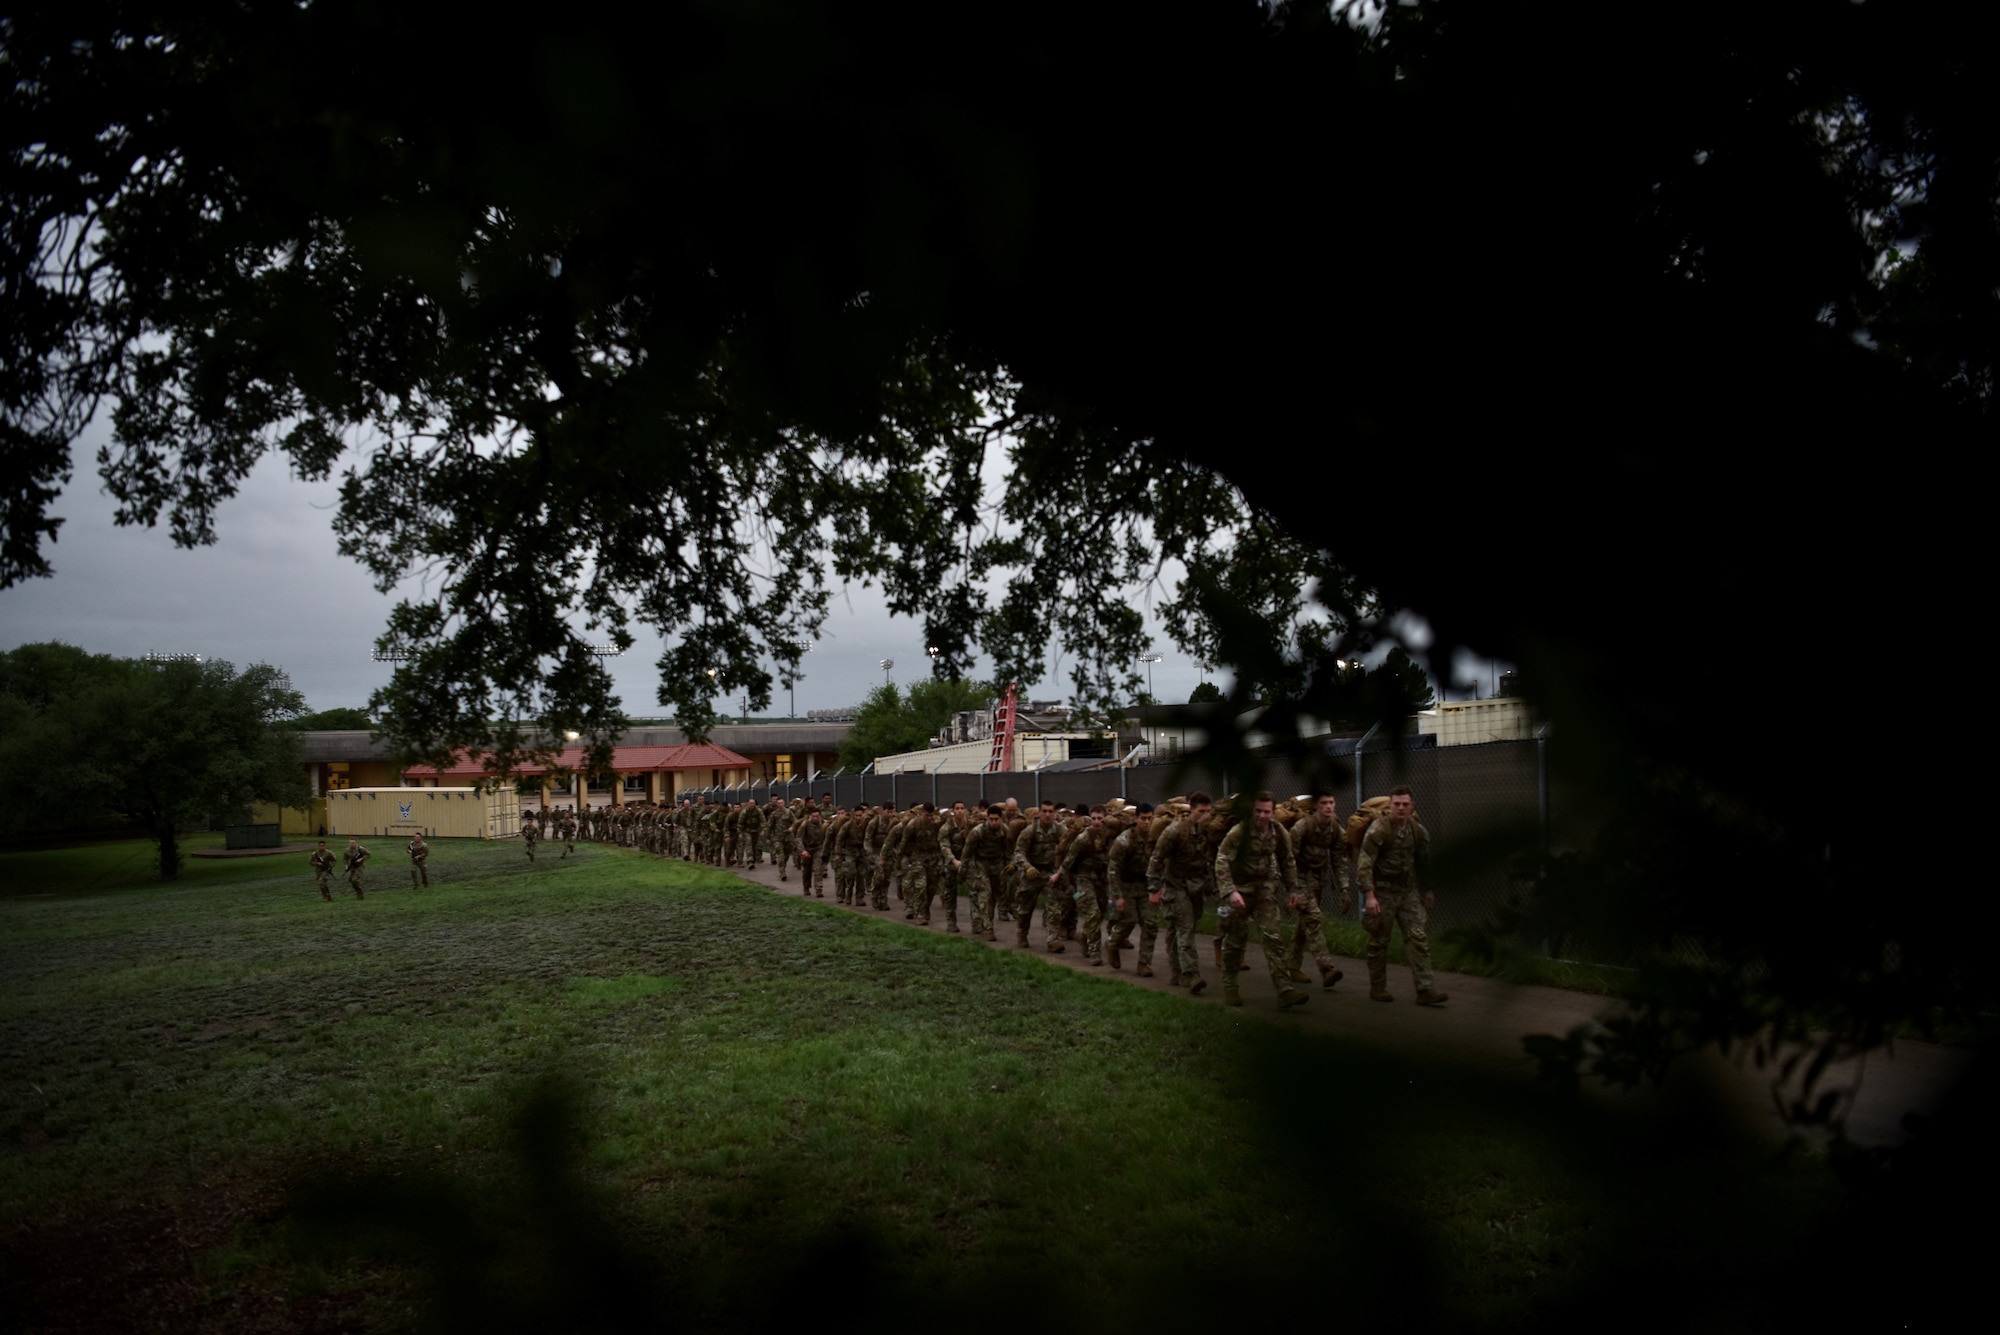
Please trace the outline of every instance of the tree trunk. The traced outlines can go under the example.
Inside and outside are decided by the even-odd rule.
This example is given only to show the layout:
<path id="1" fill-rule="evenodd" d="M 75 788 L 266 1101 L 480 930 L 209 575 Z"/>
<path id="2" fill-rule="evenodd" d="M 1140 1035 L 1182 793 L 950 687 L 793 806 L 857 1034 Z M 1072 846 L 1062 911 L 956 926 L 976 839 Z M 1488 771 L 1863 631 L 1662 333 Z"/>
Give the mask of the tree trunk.
<path id="1" fill-rule="evenodd" d="M 181 858 L 178 846 L 177 835 L 172 820 L 158 822 L 155 828 L 158 848 L 158 864 L 162 880 L 172 880 L 177 878 L 181 865 Z"/>

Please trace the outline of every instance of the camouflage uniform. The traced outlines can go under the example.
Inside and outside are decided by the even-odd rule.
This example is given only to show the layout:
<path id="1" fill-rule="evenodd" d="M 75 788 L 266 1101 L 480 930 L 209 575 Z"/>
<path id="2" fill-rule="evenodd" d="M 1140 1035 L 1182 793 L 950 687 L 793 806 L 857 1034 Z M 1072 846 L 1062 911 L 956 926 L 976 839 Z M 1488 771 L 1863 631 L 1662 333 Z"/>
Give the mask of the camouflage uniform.
<path id="1" fill-rule="evenodd" d="M 1287 971 L 1295 981 L 1305 981 L 1300 967 L 1305 954 L 1310 951 L 1321 975 L 1323 986 L 1331 987 L 1342 975 L 1326 942 L 1322 907 L 1327 890 L 1337 889 L 1343 901 L 1348 895 L 1348 866 L 1344 851 L 1344 823 L 1336 817 L 1328 820 L 1315 811 L 1298 820 L 1289 831 L 1298 868 L 1298 891 L 1293 909 L 1294 931 L 1286 952 Z"/>
<path id="2" fill-rule="evenodd" d="M 1052 818 L 1046 825 L 1038 818 L 1026 826 L 1017 840 L 1011 861 L 1022 883 L 1015 904 L 1017 945 L 1026 946 L 1033 913 L 1051 872 L 1057 871 L 1057 853 L 1063 826 Z M 1045 947 L 1050 953 L 1062 953 L 1060 895 L 1051 893 L 1043 902 Z"/>
<path id="3" fill-rule="evenodd" d="M 939 813 L 940 840 L 943 856 L 938 875 L 938 891 L 950 932 L 957 932 L 956 908 L 965 880 L 962 858 L 963 848 L 973 826 L 969 819 L 961 820 L 960 813 L 955 810 Z"/>
<path id="4" fill-rule="evenodd" d="M 824 886 L 827 858 L 821 854 L 831 846 L 827 826 L 813 809 L 804 814 L 796 823 L 793 839 L 802 882 L 802 896 L 824 897 Z"/>
<path id="5" fill-rule="evenodd" d="M 864 875 L 870 908 L 886 912 L 888 908 L 887 895 L 889 867 L 884 857 L 884 849 L 894 826 L 893 814 L 884 806 L 878 808 L 864 826 L 864 848 L 867 855 Z"/>
<path id="6" fill-rule="evenodd" d="M 835 841 L 836 862 L 834 872 L 839 901 L 858 908 L 863 906 L 867 880 L 866 828 L 873 815 L 862 809 L 849 812 L 834 822 L 839 828 Z"/>
<path id="7" fill-rule="evenodd" d="M 412 889 L 418 888 L 421 880 L 421 886 L 427 888 L 430 884 L 428 876 L 427 863 L 430 849 L 420 834 L 411 840 L 406 849 L 411 861 Z"/>
<path id="8" fill-rule="evenodd" d="M 1285 1005 L 1301 1004 L 1305 998 L 1291 986 L 1290 973 L 1283 960 L 1285 946 L 1279 931 L 1280 897 L 1298 895 L 1296 866 L 1286 829 L 1274 819 L 1267 820 L 1261 830 L 1255 817 L 1236 824 L 1223 839 L 1214 863 L 1219 915 L 1223 930 L 1223 969 L 1225 997 L 1234 1003 L 1251 923 L 1257 927 L 1272 984 Z M 1227 902 L 1233 892 L 1245 901 L 1240 909 Z"/>
<path id="9" fill-rule="evenodd" d="M 523 839 L 525 856 L 530 860 L 534 860 L 536 846 L 540 836 L 539 823 L 533 819 L 524 819 L 521 824 L 521 834 Z"/>
<path id="10" fill-rule="evenodd" d="M 1121 967 L 1120 953 L 1129 946 L 1134 923 L 1139 927 L 1138 974 L 1151 977 L 1151 963 L 1162 915 L 1160 906 L 1151 900 L 1146 874 L 1157 827 L 1150 827 L 1143 831 L 1136 825 L 1121 832 L 1113 842 L 1107 858 L 1108 893 L 1112 901 L 1106 928 L 1107 951 L 1113 968 Z"/>
<path id="11" fill-rule="evenodd" d="M 996 899 L 1004 890 L 1010 841 L 1004 821 L 997 823 L 981 820 L 967 834 L 959 857 L 972 901 L 972 931 L 988 940 L 996 940 Z"/>
<path id="12" fill-rule="evenodd" d="M 351 839 L 349 846 L 344 855 L 344 864 L 349 883 L 358 898 L 365 898 L 363 880 L 363 866 L 371 855 L 369 850 L 359 846 L 357 841 Z"/>
<path id="13" fill-rule="evenodd" d="M 1146 871 L 1149 890 L 1159 894 L 1167 923 L 1167 957 L 1173 985 L 1185 985 L 1198 994 L 1205 986 L 1193 940 L 1202 897 L 1212 877 L 1212 860 L 1207 851 L 1206 836 L 1201 824 L 1191 815 L 1174 822 L 1156 838 Z"/>
<path id="14" fill-rule="evenodd" d="M 780 798 L 772 796 L 765 818 L 766 839 L 771 860 L 777 869 L 780 882 L 788 880 L 788 869 L 793 860 L 793 815 Z"/>
<path id="15" fill-rule="evenodd" d="M 1084 957 L 1096 965 L 1102 962 L 1102 928 L 1106 905 L 1106 863 L 1112 836 L 1097 816 L 1071 839 L 1061 865 L 1061 880 L 1075 909 Z"/>
<path id="16" fill-rule="evenodd" d="M 313 868 L 316 886 L 325 901 L 331 902 L 332 897 L 330 889 L 332 873 L 336 863 L 333 853 L 322 845 L 309 855 L 309 865 Z"/>
<path id="17" fill-rule="evenodd" d="M 565 858 L 574 852 L 574 845 L 577 832 L 577 823 L 573 813 L 566 808 L 561 814 L 558 821 L 558 833 L 565 845 L 563 854 Z"/>
<path id="18" fill-rule="evenodd" d="M 1435 993 L 1435 981 L 1428 946 L 1426 905 L 1418 884 L 1418 863 L 1428 855 L 1429 833 L 1413 815 L 1400 829 L 1389 815 L 1376 818 L 1362 837 L 1355 874 L 1364 902 L 1371 892 L 1378 901 L 1380 912 L 1363 914 L 1363 925 L 1369 936 L 1366 957 L 1372 997 L 1387 998 L 1388 954 L 1393 928 L 1402 926 L 1407 957 L 1420 1000 Z"/>
<path id="19" fill-rule="evenodd" d="M 737 850 L 738 860 L 743 866 L 754 867 L 760 864 L 760 850 L 765 824 L 765 816 L 762 808 L 753 802 L 746 802 L 737 807 Z"/>
<path id="20" fill-rule="evenodd" d="M 916 922 L 929 925 L 931 900 L 944 888 L 946 859 L 949 855 L 937 818 L 931 813 L 919 811 L 905 821 L 899 830 L 897 868 L 903 895 Z M 946 915 L 948 931 L 959 932 L 955 917 L 956 900 L 954 894 L 948 898 Z"/>

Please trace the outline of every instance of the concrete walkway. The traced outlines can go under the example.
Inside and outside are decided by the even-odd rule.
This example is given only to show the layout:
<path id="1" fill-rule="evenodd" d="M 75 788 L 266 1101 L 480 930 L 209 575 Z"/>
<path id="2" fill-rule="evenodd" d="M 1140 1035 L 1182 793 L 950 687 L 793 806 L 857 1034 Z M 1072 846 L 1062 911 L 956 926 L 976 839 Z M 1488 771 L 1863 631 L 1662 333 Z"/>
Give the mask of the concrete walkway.
<path id="1" fill-rule="evenodd" d="M 1251 946 L 1239 980 L 1244 1006 L 1235 1014 L 1509 1075 L 1536 1079 L 1536 1063 L 1524 1053 L 1522 1038 L 1535 1034 L 1563 1035 L 1619 1010 L 1620 1002 L 1595 994 L 1440 972 L 1437 986 L 1452 998 L 1444 1007 L 1418 1007 L 1407 967 L 1392 967 L 1388 983 L 1397 1000 L 1389 1005 L 1368 998 L 1364 962 L 1342 959 L 1346 977 L 1331 991 L 1323 990 L 1309 958 L 1305 963 L 1311 1000 L 1305 1007 L 1281 1011 L 1259 947 Z M 1854 1102 L 1848 1118 L 1848 1135 L 1862 1144 L 1889 1144 L 1901 1139 L 1904 1114 L 1932 1109 L 1971 1064 L 1967 1050 L 1904 1040 L 1861 1061 L 1837 1064 L 1822 1078 L 1821 1089 L 1852 1089 Z M 962 900 L 957 911 L 963 939 L 988 949 L 1021 953 L 1053 967 L 1067 968 L 1176 996 L 1187 1005 L 1221 1006 L 1221 972 L 1214 964 L 1211 936 L 1197 941 L 1208 989 L 1199 997 L 1167 984 L 1163 935 L 1152 961 L 1156 976 L 1142 979 L 1135 974 L 1136 952 L 1126 952 L 1123 970 L 1090 965 L 1074 942 L 1061 954 L 1047 952 L 1038 914 L 1027 950 L 1017 946 L 1012 922 L 997 925 L 998 942 L 979 941 L 969 933 L 970 903 Z M 1775 1138 L 1785 1135 L 1769 1072 L 1710 1052 L 1677 1064 L 1665 1092 L 1671 1097 L 1679 1085 L 1700 1082 L 1744 1128 Z M 886 913 L 839 905 L 829 877 L 819 905 L 876 917 L 914 931 L 945 932 L 940 906 L 934 906 L 930 928 L 909 922 L 892 892 Z M 795 868 L 783 884 L 769 862 L 734 873 L 772 892 L 798 897 L 801 885 Z M 1611 1100 L 1633 1097 L 1602 1089 L 1596 1096 Z"/>

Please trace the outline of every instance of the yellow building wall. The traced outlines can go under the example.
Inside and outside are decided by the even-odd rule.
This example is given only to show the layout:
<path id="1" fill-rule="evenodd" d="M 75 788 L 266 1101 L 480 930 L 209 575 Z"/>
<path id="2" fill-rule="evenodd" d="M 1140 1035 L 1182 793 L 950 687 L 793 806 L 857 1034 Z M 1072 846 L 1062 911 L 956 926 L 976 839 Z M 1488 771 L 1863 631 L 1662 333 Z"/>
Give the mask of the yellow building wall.
<path id="1" fill-rule="evenodd" d="M 394 788 L 358 788 L 332 792 L 326 798 L 328 837 L 406 837 L 420 831 L 428 837 L 495 839 L 519 835 L 520 799 L 512 789 L 398 787 Z"/>

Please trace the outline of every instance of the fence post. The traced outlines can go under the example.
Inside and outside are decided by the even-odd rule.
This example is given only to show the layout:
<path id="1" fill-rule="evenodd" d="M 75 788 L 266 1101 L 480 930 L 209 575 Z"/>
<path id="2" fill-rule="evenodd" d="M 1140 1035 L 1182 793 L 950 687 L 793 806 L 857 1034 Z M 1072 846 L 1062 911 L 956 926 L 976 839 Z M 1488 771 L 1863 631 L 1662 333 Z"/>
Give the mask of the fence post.
<path id="1" fill-rule="evenodd" d="M 1363 775 L 1365 746 L 1379 728 L 1379 721 L 1370 727 L 1356 745 L 1354 753 L 1355 761 L 1355 787 L 1354 810 L 1358 812 L 1364 800 L 1364 782 Z"/>

